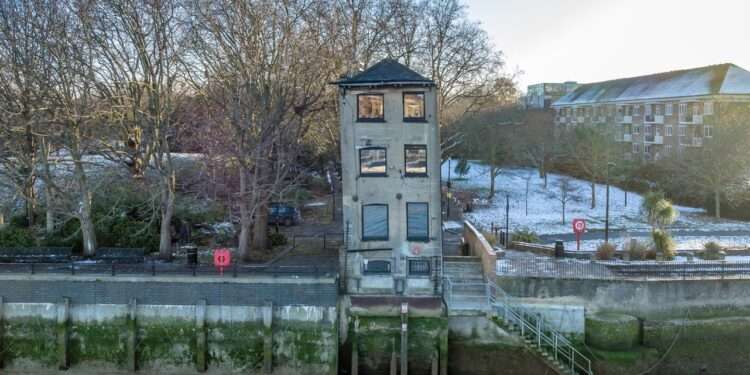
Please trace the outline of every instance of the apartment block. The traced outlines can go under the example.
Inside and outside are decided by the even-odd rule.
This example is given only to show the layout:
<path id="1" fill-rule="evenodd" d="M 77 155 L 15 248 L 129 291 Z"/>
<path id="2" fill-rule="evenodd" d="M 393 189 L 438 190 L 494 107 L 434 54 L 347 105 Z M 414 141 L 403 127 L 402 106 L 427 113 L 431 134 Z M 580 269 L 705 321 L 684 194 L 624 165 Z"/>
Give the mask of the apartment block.
<path id="1" fill-rule="evenodd" d="M 549 109 L 553 103 L 562 97 L 571 92 L 578 87 L 578 82 L 569 81 L 562 83 L 540 83 L 528 86 L 526 95 L 523 99 L 523 103 L 526 108 L 533 109 Z"/>
<path id="2" fill-rule="evenodd" d="M 441 263 L 442 249 L 442 230 L 440 172 L 441 152 L 439 138 L 437 91 L 435 83 L 394 60 L 386 59 L 358 74 L 338 81 L 341 141 L 343 210 L 345 241 L 342 260 L 346 265 L 343 278 L 348 293 L 378 295 L 398 294 L 415 296 L 432 295 L 439 289 L 438 269 Z"/>
<path id="3" fill-rule="evenodd" d="M 600 126 L 608 129 L 622 150 L 622 156 L 627 159 L 657 160 L 675 152 L 680 152 L 688 148 L 701 147 L 713 137 L 714 131 L 720 131 L 721 117 L 731 112 L 734 106 L 750 102 L 750 72 L 733 64 L 722 64 L 697 68 L 581 85 L 576 89 L 553 103 L 552 107 L 556 112 L 554 121 L 556 130 L 561 131 L 579 126 Z"/>

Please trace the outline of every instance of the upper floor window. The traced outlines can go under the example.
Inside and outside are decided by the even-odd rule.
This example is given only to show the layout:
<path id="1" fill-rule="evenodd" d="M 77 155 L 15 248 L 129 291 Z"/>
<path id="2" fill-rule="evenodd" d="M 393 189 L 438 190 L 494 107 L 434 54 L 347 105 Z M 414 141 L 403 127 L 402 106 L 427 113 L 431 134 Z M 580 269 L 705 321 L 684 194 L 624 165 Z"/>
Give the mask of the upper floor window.
<path id="1" fill-rule="evenodd" d="M 404 121 L 425 121 L 425 97 L 424 93 L 403 93 L 403 115 Z"/>
<path id="2" fill-rule="evenodd" d="M 357 122 L 384 122 L 384 98 L 383 94 L 359 94 L 357 97 Z"/>
<path id="3" fill-rule="evenodd" d="M 668 116 L 672 116 L 673 114 L 673 105 L 670 103 L 669 103 L 665 105 L 665 115 Z"/>
<path id="4" fill-rule="evenodd" d="M 405 173 L 407 177 L 412 176 L 427 176 L 427 149 L 426 145 L 405 145 Z"/>
<path id="5" fill-rule="evenodd" d="M 387 176 L 387 149 L 380 147 L 375 147 L 371 148 L 366 148 L 360 149 L 360 176 L 373 176 L 378 177 Z"/>
<path id="6" fill-rule="evenodd" d="M 652 104 L 646 104 L 644 107 L 644 111 L 646 116 L 648 116 L 652 115 L 652 108 L 653 110 Z"/>
<path id="7" fill-rule="evenodd" d="M 704 128 L 704 137 L 710 138 L 713 134 L 713 131 L 712 126 L 706 125 L 702 128 Z"/>
<path id="8" fill-rule="evenodd" d="M 429 241 L 429 222 L 428 203 L 407 203 L 407 240 L 412 241 Z"/>
<path id="9" fill-rule="evenodd" d="M 633 115 L 636 116 L 640 116 L 640 105 L 634 105 L 633 108 Z"/>
<path id="10" fill-rule="evenodd" d="M 714 113 L 714 103 L 710 101 L 704 103 L 704 114 L 707 115 L 713 115 Z"/>
<path id="11" fill-rule="evenodd" d="M 688 110 L 688 106 L 687 103 L 680 103 L 679 106 L 679 113 L 682 114 L 687 114 Z"/>
<path id="12" fill-rule="evenodd" d="M 387 241 L 388 239 L 389 228 L 388 219 L 388 205 L 384 204 L 371 204 L 362 206 L 362 241 Z"/>
<path id="13" fill-rule="evenodd" d="M 665 125 L 665 132 L 666 136 L 670 136 L 670 138 L 673 134 L 673 127 L 671 125 L 667 125 L 666 127 Z"/>

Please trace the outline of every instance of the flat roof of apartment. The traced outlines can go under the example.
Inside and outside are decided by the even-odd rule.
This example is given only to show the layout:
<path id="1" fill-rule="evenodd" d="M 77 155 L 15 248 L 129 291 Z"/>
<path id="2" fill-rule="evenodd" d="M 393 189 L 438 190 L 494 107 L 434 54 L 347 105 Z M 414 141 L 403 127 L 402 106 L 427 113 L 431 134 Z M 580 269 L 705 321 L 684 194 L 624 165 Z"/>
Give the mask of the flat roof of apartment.
<path id="1" fill-rule="evenodd" d="M 553 107 L 562 106 L 597 104 L 632 101 L 654 100 L 719 95 L 750 95 L 750 72 L 740 67 L 730 63 L 666 72 L 636 77 L 619 79 L 595 83 L 583 84 L 573 91 L 553 103 Z"/>

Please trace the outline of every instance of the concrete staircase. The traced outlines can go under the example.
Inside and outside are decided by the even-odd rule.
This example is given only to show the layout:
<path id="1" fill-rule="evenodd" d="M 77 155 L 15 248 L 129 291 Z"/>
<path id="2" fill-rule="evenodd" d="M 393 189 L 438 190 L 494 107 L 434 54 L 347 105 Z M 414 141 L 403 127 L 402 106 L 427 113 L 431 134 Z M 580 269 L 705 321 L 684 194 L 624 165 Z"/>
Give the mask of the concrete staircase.
<path id="1" fill-rule="evenodd" d="M 446 302 L 448 309 L 449 315 L 484 315 L 490 308 L 487 285 L 483 277 L 482 266 L 479 257 L 469 256 L 447 256 L 443 258 L 443 267 L 444 285 L 446 296 Z"/>

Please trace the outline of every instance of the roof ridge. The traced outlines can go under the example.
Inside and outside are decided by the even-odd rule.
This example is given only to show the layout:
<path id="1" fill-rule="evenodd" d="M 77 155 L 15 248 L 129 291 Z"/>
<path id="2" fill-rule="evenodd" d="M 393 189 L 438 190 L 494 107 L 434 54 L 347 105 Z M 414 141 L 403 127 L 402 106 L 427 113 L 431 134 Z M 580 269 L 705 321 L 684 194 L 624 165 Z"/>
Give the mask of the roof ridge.
<path id="1" fill-rule="evenodd" d="M 644 78 L 648 78 L 658 76 L 672 74 L 684 73 L 712 68 L 726 67 L 733 66 L 742 69 L 742 68 L 733 63 L 729 62 L 725 63 L 714 64 L 697 67 L 672 70 L 667 71 L 635 76 L 618 78 L 613 79 L 580 84 L 580 86 L 592 85 L 622 81 Z"/>

